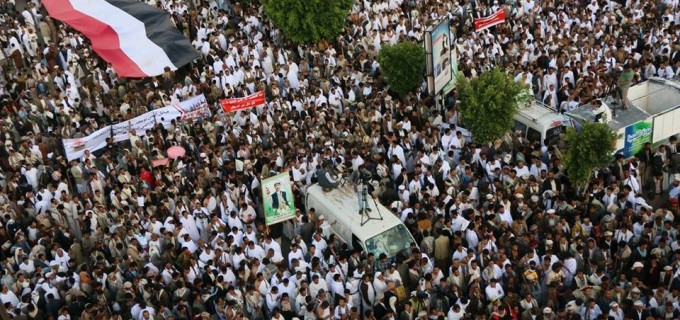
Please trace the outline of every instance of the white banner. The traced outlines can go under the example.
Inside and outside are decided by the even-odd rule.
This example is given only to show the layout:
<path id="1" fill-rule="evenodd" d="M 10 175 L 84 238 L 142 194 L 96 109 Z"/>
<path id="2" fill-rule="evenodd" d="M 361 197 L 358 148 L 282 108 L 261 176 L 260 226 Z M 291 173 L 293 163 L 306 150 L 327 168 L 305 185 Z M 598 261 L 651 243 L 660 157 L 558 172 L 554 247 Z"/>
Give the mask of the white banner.
<path id="1" fill-rule="evenodd" d="M 127 121 L 113 125 L 114 142 L 119 142 L 129 140 L 129 131 L 134 129 L 137 136 L 145 136 L 147 130 L 151 129 L 158 123 L 162 124 L 166 128 L 170 125 L 172 120 L 180 121 L 190 119 L 195 119 L 212 116 L 210 110 L 204 95 L 199 95 L 174 105 L 168 106 L 151 111 Z"/>
<path id="2" fill-rule="evenodd" d="M 209 107 L 204 95 L 199 95 L 174 105 L 168 106 L 148 112 L 129 120 L 114 125 L 108 126 L 99 130 L 87 137 L 78 139 L 64 139 L 63 144 L 69 161 L 75 159 L 82 157 L 84 150 L 88 149 L 93 152 L 102 148 L 106 145 L 106 138 L 113 134 L 113 142 L 120 142 L 129 140 L 129 132 L 134 129 L 137 136 L 145 136 L 147 130 L 151 129 L 157 124 L 161 124 L 166 128 L 171 125 L 172 120 L 180 121 L 190 119 L 197 119 L 212 116 Z"/>
<path id="3" fill-rule="evenodd" d="M 138 136 L 145 136 L 147 130 L 151 129 L 156 125 L 156 121 L 154 112 L 148 112 L 130 120 L 119 123 L 111 126 L 113 131 L 113 136 L 114 142 L 120 142 L 124 141 L 129 140 L 129 134 L 131 130 L 135 130 L 135 134 Z"/>
<path id="4" fill-rule="evenodd" d="M 178 104 L 170 106 L 180 111 L 182 121 L 183 120 L 190 119 L 195 119 L 207 117 L 211 117 L 211 112 L 206 99 L 202 93 L 201 95 L 193 97 L 187 100 L 183 101 Z"/>
<path id="5" fill-rule="evenodd" d="M 167 128 L 174 119 L 176 123 L 182 119 L 182 112 L 174 106 L 167 106 L 162 108 L 154 110 L 153 112 L 155 116 L 156 122 L 161 124 Z"/>
<path id="6" fill-rule="evenodd" d="M 111 136 L 111 128 L 108 126 L 96 131 L 87 137 L 72 139 L 64 139 L 63 144 L 68 161 L 70 161 L 81 158 L 83 155 L 85 150 L 89 150 L 90 152 L 94 152 L 105 147 L 106 145 L 106 139 Z"/>

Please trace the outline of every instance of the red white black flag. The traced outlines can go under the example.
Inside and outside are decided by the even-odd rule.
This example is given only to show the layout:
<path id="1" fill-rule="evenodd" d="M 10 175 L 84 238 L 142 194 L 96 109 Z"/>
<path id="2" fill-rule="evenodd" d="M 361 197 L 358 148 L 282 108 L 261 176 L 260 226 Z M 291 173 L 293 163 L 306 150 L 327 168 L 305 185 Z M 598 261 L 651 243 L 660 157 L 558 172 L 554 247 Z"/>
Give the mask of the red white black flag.
<path id="1" fill-rule="evenodd" d="M 44 0 L 43 3 L 50 16 L 67 24 L 80 32 L 92 42 L 93 50 L 106 61 L 112 64 L 114 70 L 122 77 L 140 78 L 159 75 L 163 73 L 166 67 L 175 70 L 191 62 L 199 57 L 199 53 L 195 50 L 187 38 L 175 28 L 166 12 L 135 0 Z"/>

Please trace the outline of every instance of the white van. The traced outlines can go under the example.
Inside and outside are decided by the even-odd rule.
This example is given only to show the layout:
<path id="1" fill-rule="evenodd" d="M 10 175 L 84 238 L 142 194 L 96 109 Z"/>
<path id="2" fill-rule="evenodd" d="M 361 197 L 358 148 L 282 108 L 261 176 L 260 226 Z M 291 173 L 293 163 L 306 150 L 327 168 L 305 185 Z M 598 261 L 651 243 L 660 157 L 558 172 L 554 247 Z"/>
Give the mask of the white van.
<path id="1" fill-rule="evenodd" d="M 567 127 L 572 127 L 576 125 L 574 120 L 569 117 L 559 113 L 554 109 L 534 100 L 530 101 L 532 102 L 520 106 L 517 114 L 513 117 L 515 122 L 514 130 L 521 132 L 523 137 L 531 141 L 538 141 L 544 145 L 546 139 L 549 141 L 559 136 L 559 133 L 566 132 Z"/>
<path id="2" fill-rule="evenodd" d="M 357 212 L 359 211 L 357 196 L 352 186 L 348 185 L 342 186 L 328 192 L 323 191 L 319 185 L 315 184 L 307 188 L 305 199 L 307 209 L 314 208 L 317 215 L 324 215 L 326 220 L 330 225 L 329 230 L 338 236 L 353 249 L 360 249 L 373 253 L 376 257 L 383 253 L 387 255 L 389 259 L 393 259 L 400 253 L 408 252 L 410 246 L 415 240 L 404 224 L 386 207 L 368 196 L 368 207 L 372 210 L 369 215 L 372 219 L 366 221 L 364 225 L 361 225 L 365 218 Z"/>

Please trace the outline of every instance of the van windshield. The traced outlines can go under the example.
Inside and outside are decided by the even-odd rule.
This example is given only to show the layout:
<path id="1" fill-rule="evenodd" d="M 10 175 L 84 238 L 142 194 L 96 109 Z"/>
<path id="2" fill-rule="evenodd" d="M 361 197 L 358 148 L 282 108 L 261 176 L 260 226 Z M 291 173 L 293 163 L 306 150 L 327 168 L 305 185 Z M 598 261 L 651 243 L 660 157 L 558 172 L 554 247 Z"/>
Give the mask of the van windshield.
<path id="1" fill-rule="evenodd" d="M 365 242 L 367 251 L 373 253 L 376 257 L 381 253 L 385 253 L 389 258 L 396 256 L 399 252 L 410 248 L 411 242 L 413 241 L 411 235 L 403 224 L 400 224 L 374 237 L 369 239 Z"/>

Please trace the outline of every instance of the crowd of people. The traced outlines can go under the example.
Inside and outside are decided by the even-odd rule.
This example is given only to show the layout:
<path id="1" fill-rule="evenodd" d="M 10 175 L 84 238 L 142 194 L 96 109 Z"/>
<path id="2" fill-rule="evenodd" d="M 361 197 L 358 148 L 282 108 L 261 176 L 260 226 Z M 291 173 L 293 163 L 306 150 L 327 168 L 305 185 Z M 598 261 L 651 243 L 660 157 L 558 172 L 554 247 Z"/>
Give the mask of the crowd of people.
<path id="1" fill-rule="evenodd" d="M 422 42 L 424 32 L 442 17 L 450 18 L 461 73 L 472 78 L 497 66 L 531 87 L 536 99 L 559 110 L 570 110 L 605 93 L 613 70 L 623 69 L 624 88 L 652 77 L 672 78 L 680 72 L 680 10 L 677 0 L 579 1 L 505 1 L 365 0 L 354 3 L 341 36 L 312 45 L 294 45 L 264 17 L 260 1 L 146 1 L 169 12 L 176 27 L 190 39 L 202 57 L 186 67 L 147 79 L 124 79 L 94 53 L 87 39 L 68 26 L 51 19 L 37 1 L 1 1 L 0 62 L 0 227 L 0 318 L 19 319 L 338 319 L 585 319 L 680 319 L 680 249 L 678 203 L 680 188 L 678 141 L 674 136 L 661 146 L 648 145 L 631 160 L 617 154 L 609 168 L 598 171 L 585 194 L 572 185 L 563 164 L 564 141 L 532 141 L 512 132 L 487 145 L 473 143 L 461 137 L 455 89 L 440 105 L 427 92 L 426 83 L 403 99 L 391 96 L 375 58 L 382 47 L 404 41 Z M 306 188 L 319 180 L 316 171 L 341 168 L 370 171 L 373 195 L 405 223 L 415 240 L 409 254 L 389 259 L 382 253 L 350 249 L 339 238 L 321 231 L 329 223 L 301 200 Z M 195 120 L 176 120 L 170 127 L 130 133 L 129 141 L 113 143 L 73 161 L 66 160 L 61 139 L 86 137 L 97 129 L 203 93 L 211 105 L 212 116 Z M 262 180 L 282 172 L 291 172 L 296 211 L 294 220 L 265 226 L 259 188 Z M 264 89 L 267 105 L 226 114 L 219 108 L 219 99 L 245 96 Z M 509 12 L 507 22 L 481 32 L 474 32 L 473 18 L 487 16 L 503 7 Z M 154 167 L 173 145 L 185 148 L 186 155 Z"/>

